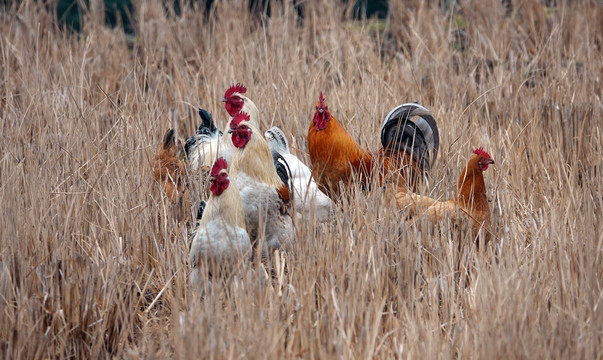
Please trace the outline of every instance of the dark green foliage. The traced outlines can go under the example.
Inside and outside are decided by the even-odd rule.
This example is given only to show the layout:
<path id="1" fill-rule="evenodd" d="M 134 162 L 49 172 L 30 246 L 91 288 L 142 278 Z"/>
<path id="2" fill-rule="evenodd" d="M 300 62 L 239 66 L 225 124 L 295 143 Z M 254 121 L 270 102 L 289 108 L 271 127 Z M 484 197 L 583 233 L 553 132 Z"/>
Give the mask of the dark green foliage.
<path id="1" fill-rule="evenodd" d="M 113 27 L 118 26 L 120 21 L 126 32 L 133 32 L 133 27 L 130 22 L 130 18 L 133 13 L 133 6 L 131 0 L 104 0 L 105 8 L 105 23 Z"/>
<path id="2" fill-rule="evenodd" d="M 79 6 L 76 1 L 70 0 L 59 0 L 57 6 L 57 18 L 60 24 L 64 26 L 67 26 L 72 29 L 77 31 L 81 30 L 82 23 L 79 10 Z"/>
<path id="3" fill-rule="evenodd" d="M 384 19 L 387 15 L 388 11 L 388 0 L 356 0 L 354 7 L 354 17 L 359 19 L 365 17 L 367 18 L 376 17 L 380 19 Z"/>
<path id="4" fill-rule="evenodd" d="M 132 32 L 133 28 L 131 22 L 131 14 L 133 14 L 133 6 L 131 0 L 104 0 L 105 12 L 105 24 L 112 27 L 123 25 L 126 32 Z M 76 31 L 80 31 L 83 24 L 81 17 L 81 10 L 80 2 L 73 0 L 59 0 L 57 3 L 57 18 L 61 26 L 66 26 Z M 89 1 L 82 2 L 87 6 Z"/>
<path id="5" fill-rule="evenodd" d="M 131 0 L 105 0 L 105 25 L 115 27 L 121 25 L 128 34 L 133 32 L 132 16 L 134 12 L 134 8 Z M 59 24 L 63 27 L 67 27 L 77 31 L 81 30 L 83 24 L 82 19 L 82 8 L 77 0 L 57 0 L 57 17 Z M 364 0 L 355 0 L 354 11 L 354 18 L 372 17 L 385 18 L 388 12 L 388 0 L 382 0 L 370 1 Z M 270 16 L 270 0 L 250 0 L 249 4 L 250 10 L 259 14 L 264 14 Z M 172 1 L 166 1 L 166 5 L 172 8 L 177 15 L 181 14 L 181 6 L 186 3 L 190 6 L 194 6 L 194 1 L 183 1 L 174 0 Z M 215 0 L 208 0 L 204 2 L 205 11 L 208 13 Z M 298 6 L 296 8 L 300 17 L 303 17 L 303 8 Z M 89 2 L 86 0 L 82 2 L 87 6 Z"/>

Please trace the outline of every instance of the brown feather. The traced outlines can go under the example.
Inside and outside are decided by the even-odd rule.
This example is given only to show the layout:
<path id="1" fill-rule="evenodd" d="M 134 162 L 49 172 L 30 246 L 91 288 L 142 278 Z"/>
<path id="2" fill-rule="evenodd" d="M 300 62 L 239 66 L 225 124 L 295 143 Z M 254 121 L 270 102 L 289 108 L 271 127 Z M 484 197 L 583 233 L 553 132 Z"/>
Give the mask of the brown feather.
<path id="1" fill-rule="evenodd" d="M 309 153 L 312 165 L 312 174 L 319 187 L 332 198 L 336 198 L 339 194 L 339 181 L 346 185 L 351 184 L 354 175 L 359 178 L 364 189 L 368 191 L 370 182 L 377 176 L 379 184 L 383 183 L 385 179 L 391 180 L 395 183 L 408 184 L 414 190 L 423 173 L 421 167 L 404 151 L 381 148 L 375 157 L 367 150 L 361 147 L 335 117 L 331 113 L 325 129 L 317 130 L 313 120 L 310 124 L 307 136 Z M 318 102 L 317 107 L 322 106 L 326 108 L 326 104 Z M 378 174 L 374 173 L 377 168 Z"/>
<path id="2" fill-rule="evenodd" d="M 476 155 L 471 158 L 461 174 L 458 184 L 458 193 L 453 199 L 446 201 L 440 201 L 424 196 L 409 192 L 404 189 L 396 194 L 397 204 L 399 208 L 407 209 L 409 217 L 411 218 L 420 213 L 426 212 L 431 222 L 436 224 L 449 215 L 454 222 L 456 216 L 456 209 L 460 209 L 465 216 L 470 220 L 474 236 L 477 236 L 482 227 L 485 231 L 486 241 L 490 239 L 491 234 L 490 223 L 490 211 L 486 195 L 486 189 L 482 170 L 480 170 L 479 163 L 483 156 Z"/>
<path id="3" fill-rule="evenodd" d="M 280 210 L 281 214 L 288 214 L 291 207 L 292 206 L 290 189 L 284 184 L 278 188 L 277 189 L 277 193 L 280 199 L 282 200 L 283 204 Z"/>
<path id="4" fill-rule="evenodd" d="M 371 154 L 359 146 L 343 126 L 338 122 L 334 116 L 331 117 L 326 128 L 320 131 L 316 130 L 313 121 L 310 125 L 307 136 L 309 153 L 312 164 L 312 174 L 317 184 L 333 198 L 339 196 L 339 187 L 338 187 L 340 180 L 345 186 L 351 183 L 353 174 L 361 175 L 364 179 L 368 175 L 372 167 L 373 158 Z"/>
<path id="5" fill-rule="evenodd" d="M 178 155 L 179 151 L 173 130 L 169 129 L 166 133 L 164 137 L 161 145 L 154 157 L 153 164 L 153 174 L 154 180 L 160 184 L 167 196 L 171 201 L 171 206 L 173 217 L 179 221 L 186 221 L 191 220 L 189 211 L 191 206 L 189 197 L 187 191 L 187 176 L 185 163 L 179 159 Z"/>
<path id="6" fill-rule="evenodd" d="M 285 185 L 283 183 L 283 185 L 278 188 L 277 187 L 277 192 L 279 196 L 279 197 L 283 202 L 285 204 L 289 204 L 290 202 L 290 192 L 289 188 Z"/>
<path id="7" fill-rule="evenodd" d="M 169 129 L 165 135 L 161 145 L 154 158 L 153 165 L 153 172 L 154 180 L 158 182 L 162 187 L 169 199 L 175 202 L 179 202 L 186 191 L 187 184 L 185 163 L 178 158 L 178 149 L 173 130 Z"/>
<path id="8" fill-rule="evenodd" d="M 472 228 L 475 234 L 483 227 L 486 229 L 489 236 L 490 224 L 490 211 L 486 195 L 486 189 L 482 171 L 479 167 L 479 162 L 482 156 L 478 155 L 474 155 L 469 161 L 466 167 L 459 178 L 459 192 L 454 202 L 469 215 L 473 221 Z"/>

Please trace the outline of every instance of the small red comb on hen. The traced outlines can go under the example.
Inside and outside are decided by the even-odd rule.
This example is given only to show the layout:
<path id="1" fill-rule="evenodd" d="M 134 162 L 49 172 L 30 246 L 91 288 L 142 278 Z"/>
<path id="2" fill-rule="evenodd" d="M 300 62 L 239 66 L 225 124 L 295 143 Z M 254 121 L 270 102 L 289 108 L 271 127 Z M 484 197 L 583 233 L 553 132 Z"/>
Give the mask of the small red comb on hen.
<path id="1" fill-rule="evenodd" d="M 221 170 L 223 170 L 227 169 L 228 164 L 224 158 L 221 157 L 217 159 L 213 166 L 211 170 L 211 176 L 217 176 Z"/>
<path id="2" fill-rule="evenodd" d="M 231 87 L 227 89 L 224 95 L 224 98 L 228 98 L 232 96 L 233 94 L 238 93 L 242 94 L 246 93 L 247 89 L 246 88 L 243 84 L 239 83 L 235 84 L 237 85 L 232 85 Z"/>
<path id="3" fill-rule="evenodd" d="M 241 112 L 241 111 L 236 113 L 231 121 L 230 126 L 232 128 L 234 128 L 244 121 L 250 121 L 250 116 L 245 112 Z"/>
<path id="4" fill-rule="evenodd" d="M 484 147 L 480 147 L 474 150 L 474 154 L 483 156 L 488 159 L 491 159 L 490 155 L 482 148 Z"/>

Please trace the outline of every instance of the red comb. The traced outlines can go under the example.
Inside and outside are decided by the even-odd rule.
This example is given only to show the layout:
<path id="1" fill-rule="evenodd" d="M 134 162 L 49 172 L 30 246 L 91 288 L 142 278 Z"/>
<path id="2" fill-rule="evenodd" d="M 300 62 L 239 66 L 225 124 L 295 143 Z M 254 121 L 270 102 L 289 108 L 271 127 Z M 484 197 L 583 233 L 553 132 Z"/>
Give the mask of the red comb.
<path id="1" fill-rule="evenodd" d="M 474 150 L 474 154 L 483 156 L 488 159 L 490 159 L 491 158 L 489 154 L 482 148 L 484 147 L 480 147 Z"/>
<path id="2" fill-rule="evenodd" d="M 234 115 L 229 127 L 233 128 L 240 124 L 241 122 L 246 121 L 250 121 L 250 116 L 245 112 L 244 112 L 239 111 Z"/>
<path id="3" fill-rule="evenodd" d="M 324 108 L 326 107 L 324 98 L 322 91 L 320 92 L 319 101 L 319 107 Z"/>
<path id="4" fill-rule="evenodd" d="M 213 166 L 211 170 L 211 176 L 217 176 L 221 170 L 227 169 L 228 164 L 224 158 L 221 157 L 217 159 Z"/>
<path id="5" fill-rule="evenodd" d="M 246 88 L 243 84 L 239 83 L 235 85 L 233 85 L 227 89 L 224 95 L 224 98 L 228 98 L 232 96 L 234 93 L 238 93 L 242 94 L 246 93 L 247 89 Z"/>

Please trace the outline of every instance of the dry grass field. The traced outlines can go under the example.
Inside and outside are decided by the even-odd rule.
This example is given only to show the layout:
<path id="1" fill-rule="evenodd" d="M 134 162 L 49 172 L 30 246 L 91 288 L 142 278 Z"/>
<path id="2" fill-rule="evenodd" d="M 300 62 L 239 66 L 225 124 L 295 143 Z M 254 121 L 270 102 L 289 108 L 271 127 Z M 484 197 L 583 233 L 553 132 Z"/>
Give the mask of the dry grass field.
<path id="1" fill-rule="evenodd" d="M 156 1 L 136 3 L 135 36 L 104 26 L 101 1 L 90 1 L 81 33 L 62 32 L 49 9 L 30 0 L 0 11 L 0 358 L 362 358 L 589 358 L 603 358 L 603 7 L 600 1 L 560 1 L 550 8 L 542 1 L 513 2 L 512 9 L 495 0 L 470 0 L 453 7 L 438 6 L 438 2 L 391 1 L 391 15 L 386 21 L 353 20 L 350 7 L 330 1 L 307 1 L 302 21 L 289 1 L 273 3 L 271 18 L 249 15 L 244 0 L 219 2 L 209 15 L 187 7 L 179 17 Z M 378 189 L 368 194 L 355 190 L 337 204 L 336 220 L 316 226 L 310 218 L 296 224 L 295 241 L 269 263 L 256 262 L 230 277 L 214 282 L 211 293 L 195 297 L 187 285 L 189 235 L 202 188 L 192 183 L 187 224 L 174 221 L 174 207 L 151 179 L 151 162 L 167 128 L 175 127 L 181 140 L 191 135 L 200 121 L 195 107 L 211 110 L 220 127 L 226 126 L 227 114 L 219 100 L 233 82 L 243 82 L 262 113 L 262 129 L 277 125 L 284 129 L 298 155 L 308 163 L 306 136 L 319 92 L 324 91 L 331 111 L 363 146 L 378 150 L 381 120 L 390 109 L 403 102 L 419 101 L 433 112 L 440 129 L 440 156 L 421 192 L 443 200 L 453 195 L 461 171 L 474 148 L 482 145 L 497 163 L 484 173 L 493 217 L 493 241 L 477 249 L 470 234 L 448 221 L 436 228 L 424 220 L 409 225 L 387 191 Z"/>

